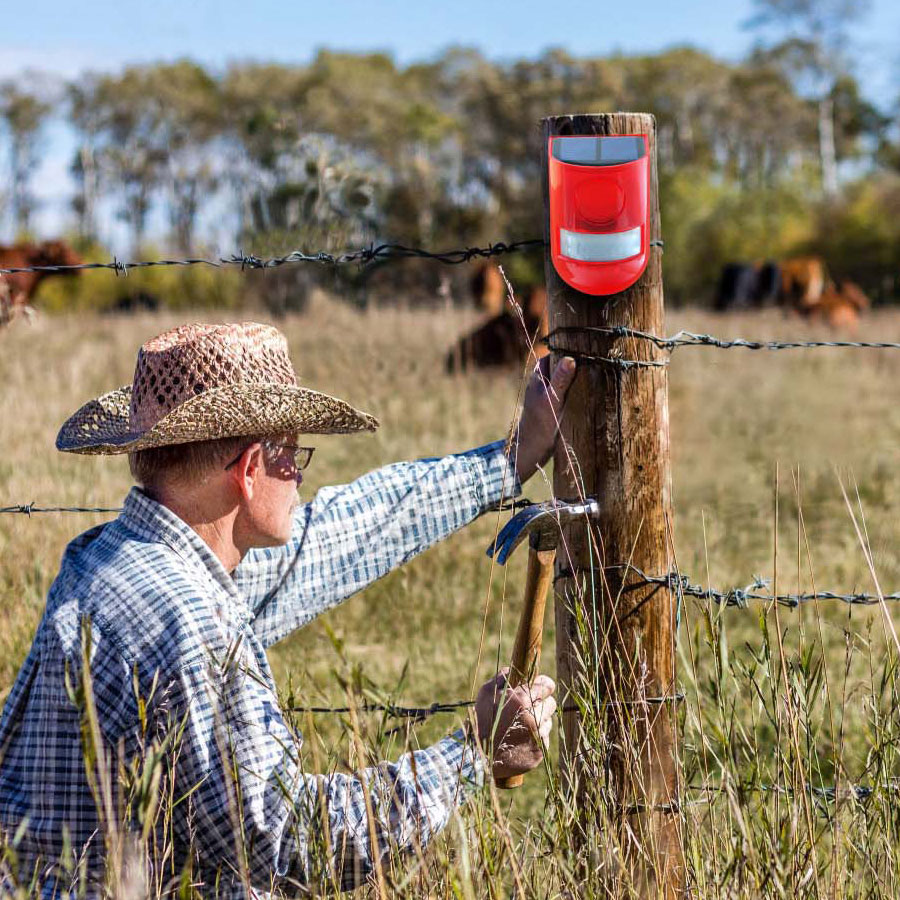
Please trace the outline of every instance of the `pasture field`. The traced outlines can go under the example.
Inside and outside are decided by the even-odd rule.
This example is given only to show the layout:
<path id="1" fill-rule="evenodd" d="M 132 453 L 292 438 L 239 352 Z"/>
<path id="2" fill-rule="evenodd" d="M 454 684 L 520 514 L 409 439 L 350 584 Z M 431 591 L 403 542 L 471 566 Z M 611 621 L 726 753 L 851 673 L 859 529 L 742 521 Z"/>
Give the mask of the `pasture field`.
<path id="1" fill-rule="evenodd" d="M 677 680 L 687 699 L 679 710 L 680 748 L 687 788 L 681 813 L 690 894 L 696 897 L 896 897 L 900 892 L 900 720 L 896 663 L 900 657 L 882 610 L 827 601 L 795 611 L 753 603 L 749 609 L 723 609 L 688 599 L 681 621 Z M 900 351 L 837 349 L 767 352 L 682 348 L 675 353 L 669 371 L 678 566 L 696 582 L 723 587 L 748 585 L 756 574 L 777 578 L 778 590 L 873 591 L 873 570 L 884 593 L 900 589 Z M 280 644 L 270 654 L 279 685 L 294 704 L 344 705 L 350 685 L 407 706 L 465 698 L 509 656 L 523 584 L 525 552 L 494 571 L 484 551 L 499 524 L 490 514 Z M 308 496 L 321 484 L 343 482 L 387 461 L 461 450 L 505 436 L 515 412 L 522 373 L 443 374 L 443 354 L 474 319 L 474 312 L 452 309 L 355 311 L 319 296 L 305 316 L 281 320 L 301 382 L 345 398 L 382 419 L 376 435 L 322 438 L 301 493 Z M 52 445 L 59 425 L 85 399 L 130 381 L 138 344 L 165 328 L 200 317 L 180 312 L 130 318 L 75 316 L 42 317 L 0 333 L 0 507 L 33 501 L 38 505 L 118 506 L 130 483 L 126 461 L 58 454 Z M 616 877 L 624 847 L 602 817 L 580 850 L 571 839 L 579 816 L 555 774 L 555 741 L 545 769 L 532 774 L 517 794 L 484 792 L 423 856 L 387 868 L 385 878 L 392 897 L 521 897 L 630 896 L 627 884 Z M 0 515 L 0 697 L 5 697 L 30 643 L 67 541 L 108 515 Z M 681 328 L 747 338 L 827 337 L 825 331 L 776 313 L 725 317 L 692 310 L 670 311 L 667 332 Z M 363 744 L 381 759 L 434 740 L 457 725 L 461 716 L 443 715 L 387 735 L 398 724 L 369 713 L 360 717 Z M 322 716 L 298 722 L 322 769 L 352 765 L 356 757 L 347 717 Z M 900 312 L 877 312 L 862 322 L 860 340 L 900 340 Z M 543 669 L 553 675 L 553 623 L 548 614 Z M 535 500 L 549 495 L 540 475 L 525 490 Z"/>

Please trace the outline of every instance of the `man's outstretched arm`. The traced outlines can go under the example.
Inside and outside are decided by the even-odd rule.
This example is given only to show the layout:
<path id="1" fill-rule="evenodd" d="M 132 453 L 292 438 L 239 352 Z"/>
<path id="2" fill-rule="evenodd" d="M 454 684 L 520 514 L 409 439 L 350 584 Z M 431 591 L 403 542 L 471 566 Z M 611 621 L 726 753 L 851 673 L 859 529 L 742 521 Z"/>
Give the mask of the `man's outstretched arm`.
<path id="1" fill-rule="evenodd" d="M 283 548 L 251 551 L 233 574 L 239 591 L 247 597 L 255 614 L 253 628 L 260 640 L 268 646 L 365 587 L 478 517 L 502 498 L 516 497 L 522 489 L 505 454 L 503 441 L 462 454 L 393 464 L 369 473 L 347 485 L 322 488 L 311 501 L 298 507 L 291 541 Z"/>
<path id="2" fill-rule="evenodd" d="M 520 494 L 521 484 L 549 459 L 554 447 L 565 394 L 574 376 L 574 362 L 562 360 L 549 379 L 546 359 L 537 367 L 526 391 L 522 415 L 510 446 L 501 441 L 465 453 L 390 465 L 374 471 L 349 484 L 321 489 L 313 500 L 297 509 L 291 542 L 282 548 L 251 551 L 233 573 L 238 589 L 248 598 L 254 614 L 254 630 L 266 646 L 274 643 L 468 523 L 500 501 Z"/>

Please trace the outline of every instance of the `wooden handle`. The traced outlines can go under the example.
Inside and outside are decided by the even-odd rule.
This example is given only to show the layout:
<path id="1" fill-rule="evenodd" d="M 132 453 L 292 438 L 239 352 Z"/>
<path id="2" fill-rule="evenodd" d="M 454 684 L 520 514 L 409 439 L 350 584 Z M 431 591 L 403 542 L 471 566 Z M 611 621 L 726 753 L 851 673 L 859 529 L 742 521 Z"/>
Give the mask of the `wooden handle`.
<path id="1" fill-rule="evenodd" d="M 543 623 L 547 593 L 552 579 L 556 550 L 536 550 L 530 547 L 529 552 L 523 611 L 519 623 L 512 655 L 509 678 L 509 687 L 515 687 L 524 682 L 530 682 L 536 674 L 542 645 Z M 523 783 L 524 777 L 522 774 L 494 780 L 498 788 L 507 789 L 517 788 Z"/>

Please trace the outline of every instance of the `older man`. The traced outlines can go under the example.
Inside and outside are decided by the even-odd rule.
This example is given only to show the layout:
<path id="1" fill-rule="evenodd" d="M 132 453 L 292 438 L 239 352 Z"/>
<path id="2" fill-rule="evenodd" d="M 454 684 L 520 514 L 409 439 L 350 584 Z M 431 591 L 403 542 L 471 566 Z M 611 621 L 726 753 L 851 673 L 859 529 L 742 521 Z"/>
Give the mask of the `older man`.
<path id="1" fill-rule="evenodd" d="M 312 454 L 307 435 L 375 430 L 377 420 L 337 399 L 297 385 L 284 337 L 272 327 L 250 323 L 241 325 L 189 325 L 163 334 L 141 347 L 132 384 L 87 403 L 64 424 L 56 441 L 60 451 L 128 455 L 135 486 L 116 521 L 91 529 L 68 546 L 31 650 L 7 701 L 0 724 L 0 817 L 17 866 L 5 874 L 49 896 L 76 890 L 120 892 L 136 859 L 128 834 L 158 841 L 155 862 L 142 850 L 145 889 L 201 883 L 203 896 L 292 889 L 324 880 L 349 889 L 370 875 L 392 849 L 422 848 L 470 792 L 483 783 L 485 766 L 477 745 L 487 748 L 494 777 L 524 772 L 539 764 L 555 708 L 552 680 L 540 675 L 532 687 L 505 691 L 502 674 L 480 689 L 473 729 L 461 729 L 432 746 L 351 775 L 305 773 L 299 761 L 300 740 L 283 718 L 264 649 L 513 494 L 552 452 L 563 397 L 575 370 L 571 359 L 557 366 L 549 392 L 537 377 L 529 387 L 512 452 L 501 441 L 460 455 L 390 465 L 344 486 L 321 489 L 310 503 L 298 504 L 297 488 Z"/>

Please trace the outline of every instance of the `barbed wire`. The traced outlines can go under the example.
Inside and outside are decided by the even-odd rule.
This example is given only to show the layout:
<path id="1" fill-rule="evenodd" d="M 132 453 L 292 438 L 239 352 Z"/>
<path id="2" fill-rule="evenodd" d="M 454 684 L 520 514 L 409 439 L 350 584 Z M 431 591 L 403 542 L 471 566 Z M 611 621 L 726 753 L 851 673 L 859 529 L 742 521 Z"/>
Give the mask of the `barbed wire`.
<path id="1" fill-rule="evenodd" d="M 0 514 L 23 514 L 30 517 L 34 514 L 49 513 L 83 513 L 88 514 L 111 513 L 118 513 L 122 512 L 122 507 L 91 507 L 69 506 L 50 506 L 44 507 L 35 505 L 33 502 L 25 504 L 16 504 L 0 508 Z M 533 504 L 532 500 L 525 498 L 514 500 L 504 498 L 486 509 L 487 512 L 513 511 L 524 508 Z"/>
<path id="2" fill-rule="evenodd" d="M 91 262 L 67 265 L 40 265 L 0 268 L 0 275 L 32 273 L 66 273 L 75 271 L 104 269 L 114 271 L 116 275 L 127 275 L 129 270 L 154 267 L 182 267 L 202 265 L 217 268 L 236 266 L 244 269 L 270 269 L 289 264 L 308 263 L 335 266 L 357 263 L 361 264 L 398 259 L 428 259 L 449 265 L 458 265 L 475 259 L 486 258 L 543 247 L 543 239 L 526 239 L 517 241 L 489 243 L 487 247 L 468 247 L 442 251 L 432 251 L 421 248 L 389 243 L 378 244 L 338 254 L 319 251 L 311 253 L 296 250 L 282 256 L 266 257 L 240 252 L 227 257 L 210 258 L 190 257 L 124 262 L 115 257 L 110 262 Z"/>
<path id="3" fill-rule="evenodd" d="M 625 326 L 559 326 L 540 340 L 554 353 L 571 356 L 583 362 L 612 365 L 624 369 L 639 367 L 660 367 L 668 364 L 668 359 L 658 360 L 635 360 L 616 357 L 598 357 L 554 343 L 553 338 L 560 335 L 585 334 L 603 335 L 615 339 L 632 339 L 646 342 L 670 354 L 682 346 L 774 351 L 796 349 L 849 348 L 876 349 L 900 349 L 900 342 L 827 341 L 823 340 L 791 341 L 772 340 L 724 339 L 707 334 L 682 330 L 669 337 L 660 336 Z"/>
<path id="4" fill-rule="evenodd" d="M 45 513 L 120 513 L 122 508 L 102 507 L 76 507 L 54 506 L 45 507 L 37 506 L 33 503 L 21 504 L 3 507 L 0 507 L 0 514 L 23 514 L 30 517 L 34 514 Z"/>
<path id="5" fill-rule="evenodd" d="M 425 707 L 406 707 L 388 703 L 384 704 L 361 704 L 357 707 L 343 706 L 298 706 L 288 707 L 288 711 L 298 713 L 323 714 L 344 714 L 353 711 L 367 713 L 385 712 L 389 717 L 423 719 L 439 713 L 446 713 L 475 706 L 475 700 L 462 700 L 460 701 L 436 701 Z M 683 702 L 686 697 L 682 692 L 667 696 L 642 697 L 631 700 L 610 700 L 591 704 L 595 707 L 609 707 L 626 705 L 656 705 Z M 583 707 L 573 704 L 567 704 L 560 708 L 560 712 L 574 712 L 583 711 Z"/>
<path id="6" fill-rule="evenodd" d="M 774 595 L 765 589 L 772 580 L 756 575 L 751 583 L 743 587 L 719 589 L 694 583 L 689 576 L 679 572 L 651 575 L 630 564 L 622 566 L 609 566 L 604 569 L 626 568 L 637 578 L 624 587 L 625 592 L 651 585 L 667 587 L 681 595 L 714 602 L 727 607 L 747 608 L 751 601 L 776 602 L 791 609 L 813 601 L 837 600 L 852 605 L 877 605 L 880 601 L 900 602 L 900 592 L 879 595 L 865 592 L 842 593 L 831 591 L 780 594 Z M 32 503 L 0 507 L 0 514 L 21 514 L 29 516 L 45 513 L 114 514 L 121 512 L 121 507 L 39 506 Z M 385 707 L 372 707 L 371 711 L 399 710 L 401 715 L 416 715 L 424 709 L 431 710 L 433 706 L 457 709 L 459 705 L 437 703 L 425 708 Z M 591 571 L 590 567 L 564 568 L 555 575 L 554 582 L 572 578 L 578 573 Z M 532 501 L 521 499 L 503 504 L 503 509 L 510 511 L 531 505 Z M 339 712 L 348 710 L 323 707 L 322 711 Z M 597 567 L 594 571 L 604 571 L 603 567 Z M 319 708 L 309 708 L 314 713 Z M 471 701 L 459 701 L 465 705 Z"/>
<path id="7" fill-rule="evenodd" d="M 808 784 L 801 789 L 776 784 L 735 782 L 730 784 L 686 784 L 680 789 L 685 793 L 701 793 L 706 795 L 700 798 L 690 799 L 680 798 L 667 803 L 651 804 L 631 804 L 624 809 L 627 814 L 636 814 L 650 812 L 658 812 L 679 814 L 687 807 L 711 803 L 720 796 L 751 793 L 764 794 L 777 794 L 790 797 L 806 794 L 811 796 L 816 805 L 821 808 L 838 800 L 849 799 L 865 802 L 878 792 L 892 794 L 900 791 L 900 780 L 892 779 L 886 782 L 874 785 L 866 785 L 849 782 L 839 785 L 823 785 L 819 786 Z"/>
<path id="8" fill-rule="evenodd" d="M 800 593 L 773 594 L 766 589 L 772 580 L 757 575 L 749 585 L 722 590 L 694 583 L 687 575 L 674 571 L 666 574 L 650 575 L 630 563 L 617 566 L 565 568 L 561 569 L 554 578 L 554 583 L 576 577 L 579 573 L 600 572 L 623 569 L 637 577 L 622 588 L 623 592 L 629 592 L 644 586 L 655 586 L 666 587 L 683 597 L 688 596 L 726 606 L 746 609 L 751 601 L 773 602 L 793 610 L 803 604 L 816 601 L 837 600 L 850 605 L 876 605 L 883 601 L 900 601 L 900 592 L 885 594 L 873 594 L 864 592 L 840 593 L 833 591 L 820 591 Z"/>
<path id="9" fill-rule="evenodd" d="M 832 803 L 839 799 L 849 798 L 865 801 L 877 792 L 894 793 L 900 791 L 900 781 L 894 779 L 877 785 L 854 784 L 850 782 L 840 785 L 827 785 L 821 786 L 807 785 L 801 790 L 811 795 L 818 801 Z M 801 793 L 796 789 L 780 785 L 762 784 L 745 784 L 738 782 L 732 785 L 686 785 L 684 790 L 706 793 L 712 795 L 725 794 L 731 791 L 735 793 L 774 793 L 792 796 Z"/>
<path id="10" fill-rule="evenodd" d="M 327 714 L 343 714 L 353 711 L 366 713 L 385 712 L 389 717 L 423 719 L 439 713 L 451 712 L 474 706 L 474 701 L 470 700 L 445 702 L 437 701 L 425 707 L 407 707 L 390 704 L 361 704 L 355 707 L 345 706 L 336 707 L 316 706 L 298 706 L 288 707 L 288 711 L 296 713 Z"/>

